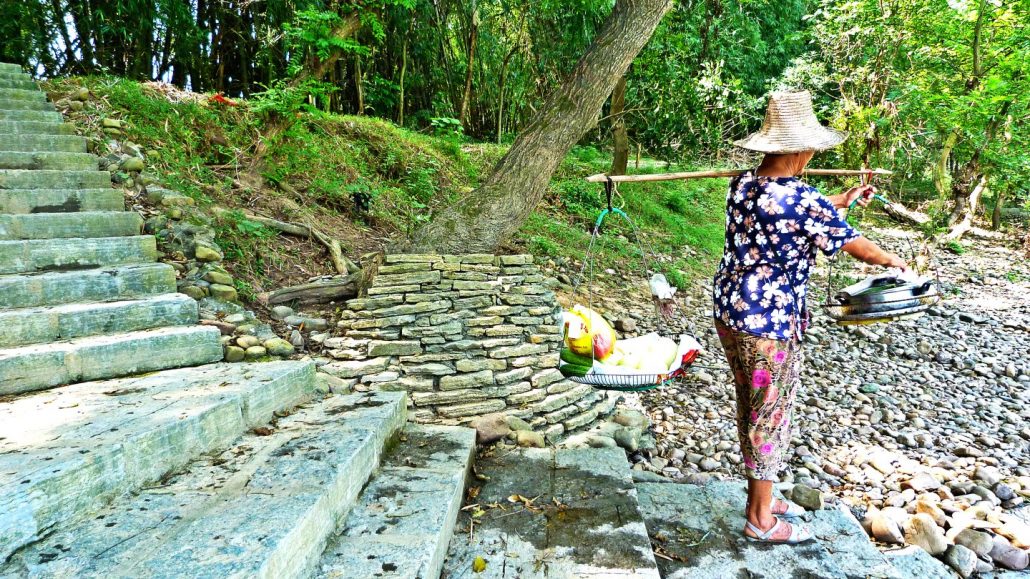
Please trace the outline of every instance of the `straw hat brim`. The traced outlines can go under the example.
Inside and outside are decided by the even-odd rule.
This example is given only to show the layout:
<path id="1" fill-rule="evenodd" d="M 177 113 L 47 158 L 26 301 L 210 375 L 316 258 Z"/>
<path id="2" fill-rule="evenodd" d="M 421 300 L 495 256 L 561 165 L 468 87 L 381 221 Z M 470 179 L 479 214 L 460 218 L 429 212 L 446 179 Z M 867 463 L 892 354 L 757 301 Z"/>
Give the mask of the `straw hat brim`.
<path id="1" fill-rule="evenodd" d="M 743 139 L 734 141 L 735 145 L 742 148 L 763 153 L 782 154 L 809 151 L 823 151 L 837 146 L 847 139 L 847 134 L 821 125 L 813 126 L 806 126 L 784 127 L 765 127 Z"/>

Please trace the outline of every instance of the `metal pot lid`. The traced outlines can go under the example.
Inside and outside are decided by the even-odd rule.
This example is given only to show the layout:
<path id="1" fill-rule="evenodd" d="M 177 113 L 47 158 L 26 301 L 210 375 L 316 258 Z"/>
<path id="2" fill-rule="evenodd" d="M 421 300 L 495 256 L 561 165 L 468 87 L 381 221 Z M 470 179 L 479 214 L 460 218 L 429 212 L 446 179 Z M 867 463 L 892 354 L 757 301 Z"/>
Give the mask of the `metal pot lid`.
<path id="1" fill-rule="evenodd" d="M 937 295 L 937 288 L 935 280 L 928 278 L 919 278 L 914 281 L 905 281 L 893 276 L 881 275 L 869 278 L 839 291 L 835 296 L 837 304 L 844 305 L 864 306 L 874 304 L 887 304 L 898 303 L 898 308 L 908 307 L 900 304 L 916 299 Z"/>

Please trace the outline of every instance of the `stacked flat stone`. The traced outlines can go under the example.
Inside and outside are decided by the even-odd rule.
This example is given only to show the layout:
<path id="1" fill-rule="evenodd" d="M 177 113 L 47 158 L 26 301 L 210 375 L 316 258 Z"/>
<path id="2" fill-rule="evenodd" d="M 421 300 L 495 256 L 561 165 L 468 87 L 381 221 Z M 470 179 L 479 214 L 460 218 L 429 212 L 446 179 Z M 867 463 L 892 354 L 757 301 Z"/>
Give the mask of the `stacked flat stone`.
<path id="1" fill-rule="evenodd" d="M 430 422 L 454 420 L 462 422 L 474 416 L 502 411 L 525 419 L 552 438 L 588 425 L 615 403 L 592 387 L 565 380 L 557 368 L 561 346 L 560 307 L 552 290 L 555 281 L 542 274 L 530 255 L 497 256 L 486 254 L 446 255 L 397 254 L 388 256 L 373 277 L 366 296 L 348 301 L 339 328 L 343 335 L 324 342 L 335 361 L 324 368 L 334 375 L 387 390 L 409 391 L 415 420 Z"/>

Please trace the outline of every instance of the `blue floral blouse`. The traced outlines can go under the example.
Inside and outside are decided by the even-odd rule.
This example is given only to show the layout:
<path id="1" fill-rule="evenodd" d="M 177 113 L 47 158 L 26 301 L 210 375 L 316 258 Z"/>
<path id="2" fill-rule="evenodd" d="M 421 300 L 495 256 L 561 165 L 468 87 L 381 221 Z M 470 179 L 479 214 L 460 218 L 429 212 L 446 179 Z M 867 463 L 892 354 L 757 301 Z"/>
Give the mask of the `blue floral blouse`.
<path id="1" fill-rule="evenodd" d="M 831 202 L 813 187 L 794 177 L 760 177 L 757 182 L 752 171 L 737 176 L 730 183 L 727 200 L 724 254 L 714 281 L 714 316 L 727 326 L 751 334 L 779 340 L 800 339 L 807 319 L 806 288 L 810 273 L 816 262 L 817 248 L 827 255 L 833 255 L 844 245 L 861 236 L 839 214 Z"/>

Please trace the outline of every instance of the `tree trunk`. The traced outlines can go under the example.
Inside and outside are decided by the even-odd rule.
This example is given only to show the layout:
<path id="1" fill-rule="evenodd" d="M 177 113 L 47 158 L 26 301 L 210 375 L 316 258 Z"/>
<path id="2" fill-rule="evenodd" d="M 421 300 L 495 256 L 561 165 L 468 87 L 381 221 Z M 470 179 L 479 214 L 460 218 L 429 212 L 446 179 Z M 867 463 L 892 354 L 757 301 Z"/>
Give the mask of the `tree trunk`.
<path id="1" fill-rule="evenodd" d="M 612 94 L 610 114 L 612 118 L 613 146 L 613 161 L 609 175 L 624 175 L 628 169 L 629 151 L 629 142 L 627 130 L 623 115 L 625 107 L 626 79 L 625 75 L 619 79 Z"/>
<path id="2" fill-rule="evenodd" d="M 947 195 L 950 190 L 950 184 L 948 164 L 952 151 L 957 142 L 958 134 L 957 130 L 953 130 L 948 133 L 938 157 L 938 161 L 934 168 L 932 177 L 935 188 L 939 195 L 943 196 Z"/>
<path id="3" fill-rule="evenodd" d="M 467 134 L 471 132 L 469 117 L 470 105 L 475 57 L 478 35 L 479 15 L 478 10 L 475 6 L 475 0 L 473 0 L 473 6 L 469 29 L 468 54 L 468 60 L 465 83 L 461 104 L 459 119 Z"/>
<path id="4" fill-rule="evenodd" d="M 672 0 L 617 0 L 611 15 L 569 77 L 551 95 L 480 187 L 438 214 L 415 234 L 406 249 L 447 253 L 492 252 L 518 229 L 543 197 L 551 176 L 570 149 L 596 122 L 602 106 L 633 60 L 646 43 L 672 4 Z"/>
<path id="5" fill-rule="evenodd" d="M 304 69 L 290 82 L 288 86 L 297 86 L 309 79 L 321 80 L 344 53 L 337 51 L 324 59 L 314 58 L 311 66 Z M 335 39 L 343 40 L 353 36 L 361 27 L 360 17 L 356 13 L 345 16 L 332 30 L 331 34 Z"/>
<path id="6" fill-rule="evenodd" d="M 405 79 L 407 68 L 407 58 L 409 38 L 412 32 L 414 18 L 413 18 L 407 34 L 403 42 L 401 58 L 402 56 L 402 61 L 399 76 L 399 90 L 398 119 L 397 124 L 403 128 L 405 119 Z"/>
<path id="7" fill-rule="evenodd" d="M 357 102 L 357 107 L 356 114 L 359 116 L 364 116 L 365 106 L 363 79 L 363 71 L 360 56 L 355 56 L 355 83 Z"/>
<path id="8" fill-rule="evenodd" d="M 943 238 L 943 241 L 956 241 L 972 228 L 977 206 L 980 198 L 986 189 L 988 179 L 986 175 L 980 175 L 975 187 L 973 187 L 968 196 L 961 205 L 960 220 L 956 220 Z"/>
<path id="9" fill-rule="evenodd" d="M 1001 226 L 1003 202 L 1004 200 L 1004 189 L 999 189 L 996 194 L 995 204 L 992 213 L 992 230 L 998 231 Z"/>

